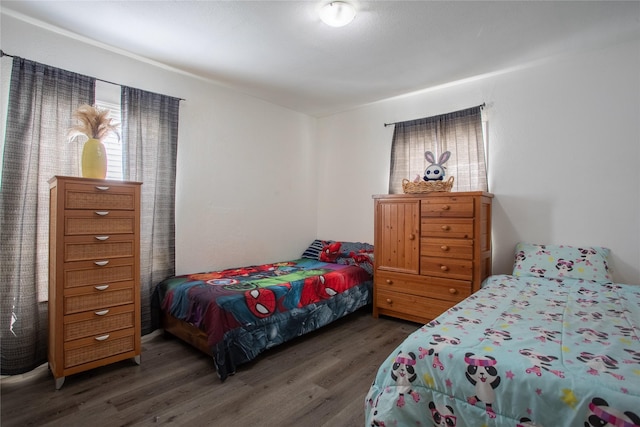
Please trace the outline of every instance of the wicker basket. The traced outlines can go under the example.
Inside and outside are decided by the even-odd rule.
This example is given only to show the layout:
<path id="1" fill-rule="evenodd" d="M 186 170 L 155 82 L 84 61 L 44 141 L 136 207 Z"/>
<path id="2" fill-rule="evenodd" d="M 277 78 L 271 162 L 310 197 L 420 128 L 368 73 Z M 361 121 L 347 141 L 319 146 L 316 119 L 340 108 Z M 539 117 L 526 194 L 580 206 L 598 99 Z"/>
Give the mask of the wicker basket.
<path id="1" fill-rule="evenodd" d="M 426 181 L 412 182 L 406 179 L 403 179 L 402 185 L 404 193 L 408 194 L 419 193 L 442 192 L 450 192 L 453 186 L 454 178 L 453 176 L 450 176 L 448 180 L 444 181 Z"/>

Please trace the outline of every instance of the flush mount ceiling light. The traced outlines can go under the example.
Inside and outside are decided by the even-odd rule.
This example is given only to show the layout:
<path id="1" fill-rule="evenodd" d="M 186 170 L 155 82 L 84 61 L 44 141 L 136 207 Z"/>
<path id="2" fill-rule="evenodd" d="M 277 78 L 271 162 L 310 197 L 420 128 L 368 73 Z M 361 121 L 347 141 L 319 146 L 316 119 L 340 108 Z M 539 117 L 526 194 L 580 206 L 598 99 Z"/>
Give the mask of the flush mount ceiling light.
<path id="1" fill-rule="evenodd" d="M 341 27 L 348 24 L 354 19 L 356 12 L 353 6 L 348 3 L 340 1 L 335 1 L 325 5 L 320 9 L 319 14 L 322 21 L 329 26 L 337 27 Z"/>

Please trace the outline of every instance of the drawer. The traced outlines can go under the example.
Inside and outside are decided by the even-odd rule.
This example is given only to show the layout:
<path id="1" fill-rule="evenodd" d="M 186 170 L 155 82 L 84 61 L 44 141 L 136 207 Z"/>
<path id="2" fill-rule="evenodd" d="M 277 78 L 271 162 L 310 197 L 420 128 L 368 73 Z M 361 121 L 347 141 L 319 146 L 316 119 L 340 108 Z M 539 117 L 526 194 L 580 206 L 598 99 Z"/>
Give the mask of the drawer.
<path id="1" fill-rule="evenodd" d="M 64 340 L 69 341 L 94 336 L 101 335 L 118 330 L 135 327 L 135 308 L 133 304 L 128 305 L 113 307 L 70 315 L 64 317 Z"/>
<path id="2" fill-rule="evenodd" d="M 473 265 L 473 260 L 463 260 L 451 258 L 441 258 L 422 256 L 420 263 L 420 269 L 421 275 L 430 275 L 447 278 L 472 281 Z"/>
<path id="3" fill-rule="evenodd" d="M 469 239 L 446 239 L 423 237 L 421 240 L 421 247 L 420 251 L 423 255 L 431 257 L 440 257 L 473 260 L 473 240 Z"/>
<path id="4" fill-rule="evenodd" d="M 450 301 L 456 303 L 471 295 L 471 282 L 459 280 L 431 277 L 418 276 L 417 278 L 407 278 L 401 275 L 385 273 L 376 273 L 375 289 L 385 291 L 406 293 L 431 298 Z"/>
<path id="5" fill-rule="evenodd" d="M 135 332 L 133 328 L 131 329 L 127 329 L 68 342 L 64 344 L 64 367 L 65 369 L 123 353 L 135 351 Z"/>
<path id="6" fill-rule="evenodd" d="M 133 257 L 135 253 L 135 245 L 134 234 L 129 235 L 106 235 L 84 236 L 73 236 L 65 238 L 64 243 L 64 262 L 68 262 L 94 260 Z"/>
<path id="7" fill-rule="evenodd" d="M 102 185 L 97 185 L 78 183 L 68 183 L 65 188 L 64 201 L 64 205 L 65 209 L 86 209 L 109 210 L 123 210 L 134 211 L 136 206 L 135 187 L 129 186 L 113 185 L 109 183 Z"/>
<path id="8" fill-rule="evenodd" d="M 81 235 L 100 235 L 123 234 L 134 234 L 136 230 L 136 217 L 134 212 L 102 210 L 94 211 L 65 211 L 64 228 L 64 232 L 65 236 Z"/>
<path id="9" fill-rule="evenodd" d="M 454 305 L 453 302 L 425 297 L 393 292 L 382 290 L 376 291 L 376 304 L 379 313 L 426 323 L 426 322 L 435 318 L 446 311 Z"/>
<path id="10" fill-rule="evenodd" d="M 102 285 L 116 282 L 129 281 L 133 281 L 136 274 L 134 260 L 134 258 L 124 258 L 122 259 L 110 259 L 69 263 L 64 264 L 64 270 L 63 274 L 64 280 L 64 289 L 91 285 Z M 100 266 L 95 263 L 106 262 L 106 265 Z"/>
<path id="11" fill-rule="evenodd" d="M 421 220 L 421 237 L 441 237 L 465 239 L 472 239 L 474 236 L 474 224 L 473 219 L 435 219 L 423 217 Z"/>
<path id="12" fill-rule="evenodd" d="M 98 311 L 113 307 L 131 304 L 135 303 L 136 297 L 133 282 L 126 282 L 118 284 L 95 286 L 73 289 L 65 292 L 64 299 L 64 314 L 66 315 L 90 311 Z"/>
<path id="13" fill-rule="evenodd" d="M 426 198 L 421 200 L 421 217 L 459 217 L 472 218 L 474 215 L 474 201 L 472 197 L 462 197 L 453 196 L 449 197 L 442 197 Z"/>

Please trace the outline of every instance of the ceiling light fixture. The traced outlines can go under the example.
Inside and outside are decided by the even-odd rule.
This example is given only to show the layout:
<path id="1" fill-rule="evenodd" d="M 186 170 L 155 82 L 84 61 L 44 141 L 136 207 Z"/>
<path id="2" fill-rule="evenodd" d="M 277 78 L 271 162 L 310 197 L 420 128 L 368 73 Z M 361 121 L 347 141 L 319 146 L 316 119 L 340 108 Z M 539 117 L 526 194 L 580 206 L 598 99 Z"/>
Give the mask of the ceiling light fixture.
<path id="1" fill-rule="evenodd" d="M 327 4 L 320 9 L 319 14 L 322 21 L 326 24 L 333 27 L 341 27 L 346 25 L 354 19 L 356 12 L 354 8 L 351 4 L 341 1 L 334 1 Z"/>

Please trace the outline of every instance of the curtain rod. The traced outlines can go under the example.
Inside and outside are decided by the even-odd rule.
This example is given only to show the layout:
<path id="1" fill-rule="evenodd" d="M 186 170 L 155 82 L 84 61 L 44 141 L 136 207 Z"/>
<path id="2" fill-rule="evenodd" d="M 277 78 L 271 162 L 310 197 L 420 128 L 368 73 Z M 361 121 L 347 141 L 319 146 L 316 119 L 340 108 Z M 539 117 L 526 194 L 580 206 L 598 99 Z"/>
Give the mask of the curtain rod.
<path id="1" fill-rule="evenodd" d="M 106 80 L 94 77 L 88 76 L 98 81 L 118 86 L 126 86 Z M 11 58 L 15 58 L 16 56 L 7 53 L 0 49 L 0 58 L 6 56 Z M 182 101 L 186 101 L 185 99 L 181 98 L 176 98 Z M 170 96 L 168 95 L 162 95 L 165 96 Z M 175 98 L 177 97 L 172 97 Z"/>
<path id="2" fill-rule="evenodd" d="M 385 127 L 405 122 L 405 121 L 400 121 L 398 122 L 388 123 L 384 123 L 384 127 Z M 484 103 L 480 104 L 482 105 L 475 106 L 482 109 L 487 105 Z M 454 113 L 452 111 L 451 113 L 447 113 L 438 115 L 438 116 L 443 115 Z M 473 107 L 468 107 L 471 108 L 475 108 Z M 410 121 L 411 120 L 406 120 L 406 121 Z M 459 110 L 457 111 L 461 111 L 463 110 Z M 469 108 L 464 109 L 465 110 Z"/>

